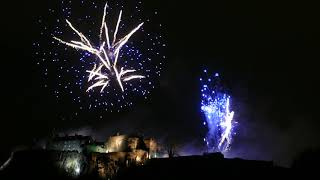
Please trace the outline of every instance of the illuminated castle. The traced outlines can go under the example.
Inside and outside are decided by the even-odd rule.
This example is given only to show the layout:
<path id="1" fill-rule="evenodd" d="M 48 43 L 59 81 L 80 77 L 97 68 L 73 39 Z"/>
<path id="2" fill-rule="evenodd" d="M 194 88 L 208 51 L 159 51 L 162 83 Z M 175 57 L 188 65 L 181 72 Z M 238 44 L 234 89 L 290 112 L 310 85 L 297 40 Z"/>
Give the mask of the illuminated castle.
<path id="1" fill-rule="evenodd" d="M 46 149 L 60 152 L 60 154 L 66 154 L 66 157 L 60 155 L 57 164 L 58 166 L 74 176 L 78 176 L 85 173 L 93 174 L 95 173 L 102 177 L 111 177 L 116 174 L 119 168 L 139 165 L 143 165 L 148 159 L 157 157 L 158 147 L 157 142 L 152 138 L 145 138 L 134 135 L 120 135 L 119 134 L 110 137 L 104 142 L 95 142 L 90 136 L 78 136 L 80 135 L 71 136 L 55 137 L 48 142 Z M 70 159 L 70 153 L 73 153 L 73 157 L 79 157 L 86 156 L 85 160 L 77 158 Z"/>

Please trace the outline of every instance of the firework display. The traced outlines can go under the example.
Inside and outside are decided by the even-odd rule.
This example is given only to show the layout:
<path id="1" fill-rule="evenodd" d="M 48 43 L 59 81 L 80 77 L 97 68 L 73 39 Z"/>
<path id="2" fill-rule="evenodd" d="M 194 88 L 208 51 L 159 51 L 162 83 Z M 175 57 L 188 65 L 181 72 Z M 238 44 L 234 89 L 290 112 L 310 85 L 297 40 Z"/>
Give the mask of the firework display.
<path id="1" fill-rule="evenodd" d="M 42 28 L 40 41 L 34 43 L 34 44 L 39 61 L 37 63 L 44 69 L 45 81 L 45 86 L 50 88 L 57 99 L 67 99 L 64 97 L 72 98 L 72 101 L 81 109 L 101 108 L 107 111 L 120 111 L 125 108 L 131 106 L 136 101 L 143 98 L 147 99 L 151 92 L 158 84 L 158 80 L 161 73 L 162 60 L 167 58 L 161 54 L 166 45 L 162 42 L 161 29 L 161 24 L 152 21 L 157 18 L 157 11 L 145 13 L 141 10 L 141 2 L 108 1 L 103 4 L 99 1 L 87 0 L 81 1 L 61 1 L 58 10 L 54 9 L 49 10 L 50 15 L 56 20 L 47 20 L 42 18 L 38 21 Z M 55 82 L 50 84 L 46 82 Z"/>
<path id="2" fill-rule="evenodd" d="M 205 121 L 202 123 L 207 127 L 208 131 L 204 141 L 210 151 L 214 151 L 225 152 L 229 150 L 232 142 L 232 137 L 234 134 L 234 122 L 233 118 L 234 116 L 234 112 L 230 110 L 230 105 L 231 97 L 223 91 L 220 85 L 219 78 L 219 74 L 217 73 L 212 76 L 213 77 L 209 76 L 207 70 L 203 70 L 206 75 L 205 78 L 200 78 L 201 86 L 201 110 L 205 117 Z"/>

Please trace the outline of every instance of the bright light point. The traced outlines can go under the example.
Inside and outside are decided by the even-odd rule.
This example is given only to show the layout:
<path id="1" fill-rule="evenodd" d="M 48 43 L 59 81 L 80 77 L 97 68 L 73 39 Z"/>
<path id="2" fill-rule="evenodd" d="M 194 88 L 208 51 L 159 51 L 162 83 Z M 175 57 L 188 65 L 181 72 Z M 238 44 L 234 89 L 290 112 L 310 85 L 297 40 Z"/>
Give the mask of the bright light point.
<path id="1" fill-rule="evenodd" d="M 76 174 L 80 174 L 80 168 L 78 166 L 75 170 Z"/>
<path id="2" fill-rule="evenodd" d="M 141 161 L 141 157 L 139 156 L 137 156 L 136 159 L 137 162 L 140 162 Z"/>

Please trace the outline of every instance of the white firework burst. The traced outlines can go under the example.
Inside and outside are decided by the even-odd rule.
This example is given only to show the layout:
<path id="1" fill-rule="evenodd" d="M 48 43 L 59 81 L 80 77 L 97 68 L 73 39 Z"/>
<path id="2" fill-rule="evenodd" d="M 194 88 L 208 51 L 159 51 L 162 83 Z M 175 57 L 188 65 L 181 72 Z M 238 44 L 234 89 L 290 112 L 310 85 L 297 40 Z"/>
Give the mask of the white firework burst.
<path id="1" fill-rule="evenodd" d="M 133 73 L 137 71 L 134 69 L 125 69 L 118 64 L 119 58 L 119 54 L 122 47 L 126 44 L 133 34 L 139 30 L 143 26 L 143 22 L 137 26 L 126 35 L 118 40 L 117 36 L 122 14 L 122 9 L 119 14 L 117 23 L 114 32 L 112 41 L 110 40 L 108 27 L 106 21 L 106 13 L 108 6 L 106 2 L 104 9 L 104 14 L 103 14 L 99 37 L 101 42 L 99 48 L 92 45 L 87 37 L 73 26 L 70 21 L 66 20 L 69 27 L 80 37 L 80 41 L 76 41 L 72 40 L 68 42 L 56 37 L 53 38 L 61 43 L 73 48 L 81 50 L 86 51 L 94 55 L 98 58 L 99 62 L 95 64 L 92 70 L 86 70 L 89 74 L 88 78 L 88 82 L 93 81 L 93 84 L 87 88 L 87 92 L 95 88 L 101 87 L 100 92 L 102 92 L 111 82 L 111 76 L 115 76 L 117 82 L 123 93 L 124 91 L 123 82 L 132 81 L 130 80 L 146 78 L 145 76 Z"/>

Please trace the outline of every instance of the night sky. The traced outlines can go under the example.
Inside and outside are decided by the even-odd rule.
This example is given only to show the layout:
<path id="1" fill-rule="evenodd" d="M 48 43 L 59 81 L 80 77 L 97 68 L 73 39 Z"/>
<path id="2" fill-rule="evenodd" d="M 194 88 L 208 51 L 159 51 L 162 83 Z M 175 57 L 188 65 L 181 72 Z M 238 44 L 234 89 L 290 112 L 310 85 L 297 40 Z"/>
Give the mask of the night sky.
<path id="1" fill-rule="evenodd" d="M 165 30 L 167 49 L 166 54 L 167 58 L 160 81 L 160 86 L 153 91 L 150 99 L 139 102 L 131 108 L 121 113 L 104 113 L 102 119 L 98 118 L 102 112 L 88 112 L 79 117 L 74 117 L 72 107 L 57 103 L 49 89 L 43 86 L 41 73 L 34 55 L 32 44 L 38 36 L 39 28 L 36 20 L 47 12 L 55 3 L 50 1 L 14 1 L 2 3 L 1 20 L 1 105 L 1 120 L 0 133 L 2 154 L 0 162 L 7 158 L 7 154 L 17 145 L 30 144 L 34 139 L 48 136 L 55 131 L 77 132 L 95 136 L 98 140 L 102 140 L 108 136 L 117 132 L 137 132 L 163 139 L 170 139 L 180 145 L 185 151 L 191 151 L 201 144 L 205 131 L 202 125 L 202 116 L 200 110 L 199 76 L 203 68 L 220 73 L 223 81 L 233 99 L 232 107 L 235 112 L 235 118 L 239 125 L 230 156 L 236 156 L 244 158 L 273 160 L 283 165 L 288 165 L 296 154 L 306 148 L 319 147 L 319 121 L 317 116 L 318 100 L 318 70 L 317 62 L 320 58 L 320 30 L 318 5 L 299 2 L 268 2 L 264 3 L 252 2 L 196 1 L 192 2 L 164 0 L 143 1 L 145 8 L 157 9 Z"/>

